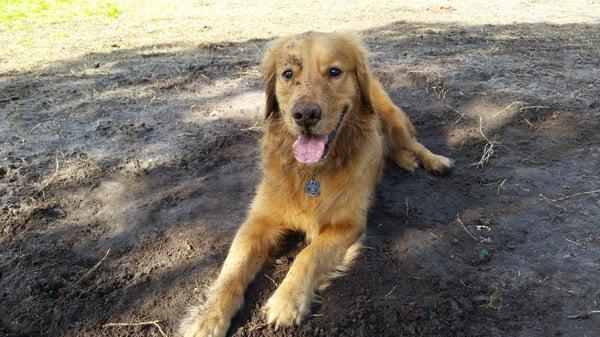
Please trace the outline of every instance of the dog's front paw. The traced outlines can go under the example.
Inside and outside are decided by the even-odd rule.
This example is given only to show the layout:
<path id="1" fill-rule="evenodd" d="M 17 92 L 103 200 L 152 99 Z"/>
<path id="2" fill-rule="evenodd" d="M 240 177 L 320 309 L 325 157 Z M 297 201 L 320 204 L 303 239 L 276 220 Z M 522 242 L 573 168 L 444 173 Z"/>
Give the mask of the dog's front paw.
<path id="1" fill-rule="evenodd" d="M 452 159 L 439 155 L 432 154 L 431 157 L 423 161 L 423 165 L 426 170 L 433 173 L 443 175 L 450 173 L 451 170 L 454 163 Z"/>
<path id="2" fill-rule="evenodd" d="M 268 324 L 273 325 L 277 328 L 283 326 L 299 325 L 304 317 L 309 311 L 311 300 L 310 296 L 299 292 L 297 288 L 293 289 L 282 284 L 275 292 L 267 302 L 265 309 Z"/>
<path id="3" fill-rule="evenodd" d="M 214 310 L 207 310 L 203 313 L 195 316 L 188 319 L 187 322 L 182 325 L 180 332 L 180 336 L 185 337 L 223 337 L 226 335 L 230 322 L 224 318 L 221 314 Z"/>

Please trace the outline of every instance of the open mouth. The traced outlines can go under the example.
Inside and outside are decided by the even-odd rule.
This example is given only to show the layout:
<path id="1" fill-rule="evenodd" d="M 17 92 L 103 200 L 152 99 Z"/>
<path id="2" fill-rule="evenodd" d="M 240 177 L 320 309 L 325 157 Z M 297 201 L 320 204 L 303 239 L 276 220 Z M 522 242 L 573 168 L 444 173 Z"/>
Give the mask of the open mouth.
<path id="1" fill-rule="evenodd" d="M 295 157 L 300 163 L 307 164 L 313 164 L 325 159 L 326 159 L 329 152 L 331 142 L 335 139 L 337 133 L 341 125 L 345 114 L 347 110 L 347 105 L 343 110 L 335 129 L 328 134 L 321 135 L 307 134 L 300 135 L 293 144 L 293 150 Z"/>

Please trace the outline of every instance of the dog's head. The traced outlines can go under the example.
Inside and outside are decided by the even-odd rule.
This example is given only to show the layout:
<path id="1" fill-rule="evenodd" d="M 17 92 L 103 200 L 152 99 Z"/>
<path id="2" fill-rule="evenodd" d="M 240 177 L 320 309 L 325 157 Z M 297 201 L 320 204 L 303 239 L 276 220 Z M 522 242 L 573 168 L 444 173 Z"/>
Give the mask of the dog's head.
<path id="1" fill-rule="evenodd" d="M 263 61 L 263 69 L 265 77 L 266 103 L 266 119 L 275 115 L 283 120 L 285 127 L 297 138 L 293 146 L 294 155 L 298 161 L 305 164 L 313 164 L 325 159 L 349 113 L 367 113 L 372 112 L 369 96 L 369 76 L 365 51 L 356 37 L 352 34 L 307 32 L 303 34 L 279 39 L 273 42 Z"/>

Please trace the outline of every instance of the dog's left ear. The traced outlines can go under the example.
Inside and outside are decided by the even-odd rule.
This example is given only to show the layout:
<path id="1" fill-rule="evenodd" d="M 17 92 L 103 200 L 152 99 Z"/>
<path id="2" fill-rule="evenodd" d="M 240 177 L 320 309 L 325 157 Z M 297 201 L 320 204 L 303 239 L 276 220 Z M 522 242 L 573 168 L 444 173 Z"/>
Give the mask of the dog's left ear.
<path id="1" fill-rule="evenodd" d="M 357 78 L 360 94 L 360 99 L 362 107 L 362 110 L 370 112 L 374 111 L 372 106 L 370 94 L 371 76 L 368 64 L 368 53 L 361 40 L 357 35 L 350 33 L 346 33 L 341 36 L 345 40 L 349 50 L 352 50 L 355 66 L 356 78 Z"/>
<path id="2" fill-rule="evenodd" d="M 276 40 L 270 44 L 262 62 L 262 68 L 265 85 L 265 94 L 266 98 L 265 111 L 265 119 L 267 119 L 275 113 L 279 112 L 279 107 L 275 93 L 277 80 L 276 71 L 276 57 L 278 53 L 280 42 L 282 40 Z"/>

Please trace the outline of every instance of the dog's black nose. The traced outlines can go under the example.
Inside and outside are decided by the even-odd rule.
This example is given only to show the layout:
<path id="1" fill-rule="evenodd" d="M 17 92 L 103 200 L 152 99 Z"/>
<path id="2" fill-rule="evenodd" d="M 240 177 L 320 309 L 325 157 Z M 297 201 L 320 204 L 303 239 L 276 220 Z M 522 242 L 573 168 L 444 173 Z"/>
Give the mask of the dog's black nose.
<path id="1" fill-rule="evenodd" d="M 321 117 L 321 109 L 318 104 L 302 102 L 298 102 L 293 106 L 292 111 L 292 115 L 294 119 L 297 124 L 303 127 L 311 127 L 315 125 L 320 121 Z"/>

